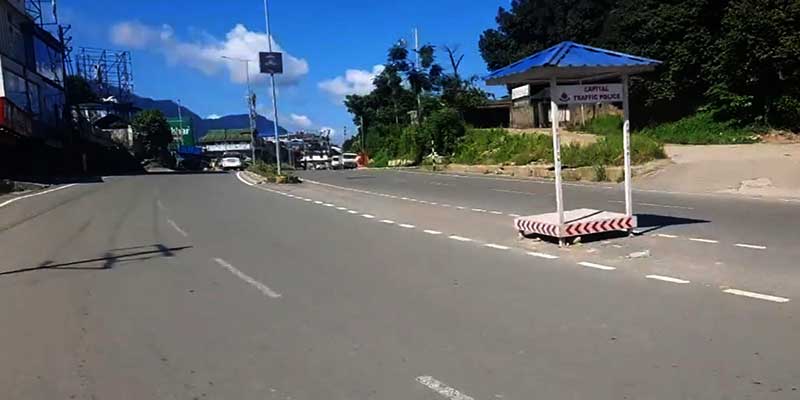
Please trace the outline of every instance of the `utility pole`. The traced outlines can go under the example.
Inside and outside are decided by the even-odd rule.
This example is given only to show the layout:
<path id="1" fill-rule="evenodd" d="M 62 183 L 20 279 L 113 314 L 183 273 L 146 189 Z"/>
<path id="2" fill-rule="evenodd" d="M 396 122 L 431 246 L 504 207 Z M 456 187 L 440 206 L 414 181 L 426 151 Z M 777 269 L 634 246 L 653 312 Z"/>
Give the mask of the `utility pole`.
<path id="1" fill-rule="evenodd" d="M 179 135 L 182 141 L 183 133 L 183 129 L 182 110 L 181 100 L 177 98 L 178 108 L 179 130 Z"/>
<path id="2" fill-rule="evenodd" d="M 245 66 L 247 91 L 247 100 L 251 139 L 251 158 L 254 164 L 256 160 L 255 143 L 256 120 L 255 99 L 255 94 L 252 89 L 250 82 L 249 67 L 249 63 L 253 60 L 236 58 L 225 56 L 220 57 L 227 60 L 242 62 Z"/>
<path id="3" fill-rule="evenodd" d="M 270 73 L 272 95 L 273 113 L 274 136 L 275 140 L 276 163 L 277 169 L 277 174 L 281 176 L 280 148 L 280 145 L 278 123 L 278 113 L 277 106 L 276 89 L 274 73 Z M 272 39 L 268 6 L 268 0 L 263 0 L 264 8 L 266 28 L 268 37 L 267 36 L 268 44 L 268 51 L 272 53 Z"/>

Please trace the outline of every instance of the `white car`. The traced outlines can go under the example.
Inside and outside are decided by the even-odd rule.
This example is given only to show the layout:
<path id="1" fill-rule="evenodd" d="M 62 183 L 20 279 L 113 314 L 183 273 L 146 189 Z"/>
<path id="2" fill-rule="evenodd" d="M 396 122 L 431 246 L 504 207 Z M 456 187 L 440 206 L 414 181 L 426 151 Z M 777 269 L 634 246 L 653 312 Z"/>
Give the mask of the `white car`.
<path id="1" fill-rule="evenodd" d="M 357 159 L 358 155 L 355 153 L 344 153 L 343 156 L 343 164 L 344 168 L 357 168 Z"/>
<path id="2" fill-rule="evenodd" d="M 234 154 L 223 154 L 223 156 L 220 165 L 223 170 L 233 170 L 231 169 L 239 170 L 243 168 L 243 164 L 241 159 L 238 155 Z"/>

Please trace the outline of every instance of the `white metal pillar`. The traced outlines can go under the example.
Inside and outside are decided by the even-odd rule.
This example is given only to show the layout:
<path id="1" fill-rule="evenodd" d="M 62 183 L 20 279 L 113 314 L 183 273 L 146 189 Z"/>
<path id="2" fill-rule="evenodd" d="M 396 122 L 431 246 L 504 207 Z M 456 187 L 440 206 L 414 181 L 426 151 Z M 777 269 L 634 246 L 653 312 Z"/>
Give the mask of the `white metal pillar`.
<path id="1" fill-rule="evenodd" d="M 625 192 L 625 197 L 626 215 L 629 217 L 633 217 L 632 190 L 631 153 L 630 126 L 629 93 L 629 78 L 626 74 L 622 76 L 623 90 L 623 135 L 624 157 Z"/>
<path id="2" fill-rule="evenodd" d="M 561 168 L 560 142 L 559 129 L 559 109 L 554 97 L 557 86 L 556 78 L 551 78 L 550 83 L 551 120 L 554 160 L 555 187 L 559 230 L 563 227 L 565 221 L 564 214 Z M 560 244 L 563 245 L 565 240 L 559 239 Z"/>

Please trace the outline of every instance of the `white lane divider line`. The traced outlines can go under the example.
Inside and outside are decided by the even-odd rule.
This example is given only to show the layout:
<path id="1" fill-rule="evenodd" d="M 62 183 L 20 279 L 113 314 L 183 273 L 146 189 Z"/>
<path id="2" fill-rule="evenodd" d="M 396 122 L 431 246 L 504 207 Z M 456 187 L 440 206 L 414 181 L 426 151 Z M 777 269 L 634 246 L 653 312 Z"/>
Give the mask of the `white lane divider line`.
<path id="1" fill-rule="evenodd" d="M 282 297 L 281 295 L 262 283 L 245 274 L 224 260 L 220 258 L 215 258 L 214 261 L 242 280 L 258 289 L 260 292 L 268 297 L 275 299 Z"/>
<path id="2" fill-rule="evenodd" d="M 386 219 L 384 219 L 380 221 L 381 223 L 388 224 L 395 224 L 395 221 Z"/>
<path id="3" fill-rule="evenodd" d="M 669 234 L 657 234 L 656 236 L 664 238 L 669 238 L 671 239 L 678 238 L 678 236 Z"/>
<path id="4" fill-rule="evenodd" d="M 350 214 L 358 214 L 358 211 L 352 210 L 351 210 L 346 211 Z"/>
<path id="5" fill-rule="evenodd" d="M 374 219 L 375 217 L 375 216 L 368 214 L 362 214 L 362 217 L 369 219 Z"/>
<path id="6" fill-rule="evenodd" d="M 237 179 L 241 181 L 243 183 L 249 186 L 255 186 L 255 184 L 248 181 L 244 179 L 241 175 L 242 174 L 241 172 L 237 172 L 236 175 Z"/>
<path id="7" fill-rule="evenodd" d="M 336 205 L 329 203 L 325 203 L 324 206 L 327 207 L 333 207 Z"/>
<path id="8" fill-rule="evenodd" d="M 584 267 L 590 268 L 607 271 L 612 271 L 617 269 L 614 267 L 588 262 L 581 262 L 578 264 Z"/>
<path id="9" fill-rule="evenodd" d="M 495 249 L 500 250 L 509 250 L 510 248 L 510 247 L 496 244 L 492 243 L 489 243 L 484 245 L 486 247 Z"/>
<path id="10" fill-rule="evenodd" d="M 723 291 L 725 293 L 752 298 L 780 303 L 785 303 L 790 301 L 790 299 L 776 296 L 768 295 L 752 292 L 736 289 L 728 289 Z"/>
<path id="11" fill-rule="evenodd" d="M 435 206 L 439 204 L 436 202 L 429 202 L 430 205 L 434 205 Z"/>
<path id="12" fill-rule="evenodd" d="M 448 208 L 453 207 L 449 204 L 441 204 L 442 207 Z"/>
<path id="13" fill-rule="evenodd" d="M 398 226 L 402 228 L 409 229 L 411 229 L 415 228 L 415 225 L 407 224 L 399 224 Z"/>
<path id="14" fill-rule="evenodd" d="M 527 254 L 532 256 L 547 259 L 558 259 L 559 257 L 557 256 L 544 253 L 536 252 L 528 252 Z"/>
<path id="15" fill-rule="evenodd" d="M 303 200 L 307 202 L 312 202 L 313 200 L 309 198 L 304 198 Z"/>
<path id="16" fill-rule="evenodd" d="M 490 214 L 498 215 L 502 215 L 504 213 L 500 211 L 490 211 Z"/>
<path id="17" fill-rule="evenodd" d="M 690 283 L 690 281 L 682 279 L 665 276 L 657 275 L 647 275 L 646 278 L 649 279 L 656 280 L 673 283 L 680 284 L 686 284 Z"/>
<path id="18" fill-rule="evenodd" d="M 484 213 L 488 210 L 477 208 L 472 208 L 471 211 L 478 212 L 480 212 Z"/>
<path id="19" fill-rule="evenodd" d="M 405 197 L 401 197 L 401 200 L 409 200 L 409 198 Z"/>
<path id="20" fill-rule="evenodd" d="M 461 206 L 456 206 L 455 208 L 460 210 L 464 210 L 467 208 L 462 206 Z"/>
<path id="21" fill-rule="evenodd" d="M 747 248 L 749 249 L 764 250 L 768 248 L 766 246 L 756 245 L 746 244 L 739 243 L 735 244 L 736 247 Z"/>
<path id="22" fill-rule="evenodd" d="M 345 207 L 336 207 L 337 210 L 343 211 L 347 211 L 347 208 Z"/>
<path id="23" fill-rule="evenodd" d="M 443 232 L 432 230 L 424 230 L 425 233 L 433 235 L 441 235 L 442 233 Z"/>
<path id="24" fill-rule="evenodd" d="M 450 238 L 450 239 L 463 242 L 471 242 L 474 240 L 472 239 L 460 236 L 454 235 L 452 235 L 448 237 Z"/>
<path id="25" fill-rule="evenodd" d="M 314 204 L 320 205 L 324 203 L 323 202 L 318 200 L 313 202 L 315 203 Z"/>
<path id="26" fill-rule="evenodd" d="M 181 228 L 176 222 L 171 219 L 167 219 L 167 221 L 173 228 L 174 229 L 182 235 L 182 236 L 187 237 L 189 236 L 187 232 L 182 229 Z"/>
<path id="27" fill-rule="evenodd" d="M 423 385 L 429 389 L 450 400 L 474 400 L 474 398 L 462 393 L 456 389 L 452 388 L 430 376 L 421 376 L 416 378 L 417 382 Z"/>
<path id="28" fill-rule="evenodd" d="M 521 215 L 520 214 L 510 213 L 509 212 L 508 216 L 516 218 L 521 217 Z"/>
<path id="29" fill-rule="evenodd" d="M 700 238 L 689 238 L 690 241 L 705 243 L 713 244 L 720 243 L 716 240 Z"/>
<path id="30" fill-rule="evenodd" d="M 0 208 L 1 208 L 23 199 L 39 196 L 51 193 L 71 187 L 78 185 L 76 184 L 70 184 L 61 186 L 43 191 L 13 198 L 6 201 L 0 204 Z"/>

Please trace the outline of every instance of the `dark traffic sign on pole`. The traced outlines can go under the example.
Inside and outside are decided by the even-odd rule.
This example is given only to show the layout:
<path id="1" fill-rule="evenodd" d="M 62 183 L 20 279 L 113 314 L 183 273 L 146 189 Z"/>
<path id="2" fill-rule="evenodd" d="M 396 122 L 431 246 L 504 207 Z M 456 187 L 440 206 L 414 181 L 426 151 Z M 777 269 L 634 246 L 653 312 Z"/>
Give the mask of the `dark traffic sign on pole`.
<path id="1" fill-rule="evenodd" d="M 259 52 L 259 58 L 260 72 L 266 74 L 283 74 L 283 66 L 282 53 L 278 52 Z"/>

